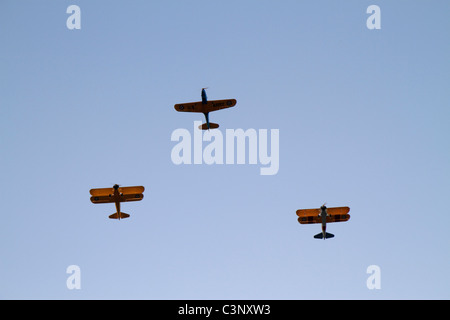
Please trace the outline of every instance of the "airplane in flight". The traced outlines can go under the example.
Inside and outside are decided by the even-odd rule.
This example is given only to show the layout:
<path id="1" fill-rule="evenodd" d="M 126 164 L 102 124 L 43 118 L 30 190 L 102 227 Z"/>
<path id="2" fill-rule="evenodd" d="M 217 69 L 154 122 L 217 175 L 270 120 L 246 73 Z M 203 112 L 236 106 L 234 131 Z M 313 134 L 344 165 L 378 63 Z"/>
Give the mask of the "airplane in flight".
<path id="1" fill-rule="evenodd" d="M 101 203 L 115 203 L 117 212 L 109 216 L 110 219 L 122 219 L 130 217 L 130 215 L 126 213 L 120 211 L 120 202 L 138 201 L 142 200 L 144 196 L 142 194 L 145 190 L 143 186 L 121 187 L 116 184 L 111 188 L 105 188 L 91 189 L 89 193 L 93 196 L 90 199 L 92 203 L 96 204 Z"/>
<path id="2" fill-rule="evenodd" d="M 298 217 L 298 222 L 301 224 L 313 224 L 322 223 L 322 232 L 314 236 L 314 238 L 319 239 L 324 239 L 333 238 L 334 235 L 326 232 L 326 227 L 327 223 L 342 222 L 348 221 L 350 219 L 350 215 L 348 213 L 351 209 L 348 207 L 339 207 L 327 208 L 324 204 L 321 208 L 313 209 L 301 209 L 296 211 Z"/>
<path id="3" fill-rule="evenodd" d="M 207 101 L 206 88 L 202 88 L 201 96 L 203 101 L 199 102 L 193 102 L 189 103 L 177 104 L 174 107 L 176 111 L 181 112 L 192 112 L 203 113 L 207 122 L 203 124 L 198 129 L 205 130 L 214 129 L 219 127 L 219 124 L 213 123 L 209 121 L 209 113 L 215 111 L 235 106 L 237 102 L 235 99 L 215 100 Z"/>

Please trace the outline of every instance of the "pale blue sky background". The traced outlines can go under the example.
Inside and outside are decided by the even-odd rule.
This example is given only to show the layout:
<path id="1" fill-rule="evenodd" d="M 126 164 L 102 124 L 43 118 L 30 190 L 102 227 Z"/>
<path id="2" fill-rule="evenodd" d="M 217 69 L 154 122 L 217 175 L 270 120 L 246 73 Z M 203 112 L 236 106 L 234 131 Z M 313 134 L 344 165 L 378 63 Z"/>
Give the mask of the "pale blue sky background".
<path id="1" fill-rule="evenodd" d="M 144 1 L 0 1 L 0 160 L 2 215 L 0 226 L 0 298 L 66 299 L 450 299 L 449 211 L 450 29 L 448 1 Z M 259 176 L 260 165 L 173 165 L 170 156 L 173 145 L 170 136 L 177 127 L 193 131 L 193 120 L 203 120 L 202 115 L 176 113 L 173 104 L 200 100 L 200 89 L 207 86 L 209 99 L 236 98 L 237 107 L 211 114 L 211 120 L 226 128 L 280 129 L 280 170 L 276 176 Z M 116 184 L 146 186 L 144 201 L 122 205 L 132 218 L 122 221 L 108 220 L 115 205 L 92 205 L 88 189 Z M 313 239 L 321 225 L 298 225 L 296 209 L 318 207 L 327 201 L 328 206 L 351 206 L 351 221 L 327 226 L 336 237 L 326 242 Z M 381 6 L 381 30 L 366 29 L 366 8 L 373 3 Z M 81 268 L 81 291 L 66 289 L 66 268 L 73 263 Z M 66 8 L 73 3 L 81 6 L 81 30 L 68 31 Z M 368 290 L 366 268 L 373 263 L 381 268 L 381 290 Z"/>

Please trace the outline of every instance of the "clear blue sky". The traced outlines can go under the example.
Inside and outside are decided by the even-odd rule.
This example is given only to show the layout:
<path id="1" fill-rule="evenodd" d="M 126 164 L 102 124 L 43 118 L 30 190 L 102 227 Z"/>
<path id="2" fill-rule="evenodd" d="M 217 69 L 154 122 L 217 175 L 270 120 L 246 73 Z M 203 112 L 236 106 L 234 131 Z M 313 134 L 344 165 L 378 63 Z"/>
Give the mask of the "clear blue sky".
<path id="1" fill-rule="evenodd" d="M 3 0 L 0 4 L 0 160 L 2 215 L 0 226 L 0 299 L 45 299 L 450 299 L 449 211 L 450 177 L 450 26 L 448 1 L 263 1 L 257 0 L 233 1 L 21 1 Z M 221 124 L 220 129 L 280 129 L 280 167 L 277 176 L 260 176 L 260 165 L 173 165 L 171 132 L 182 127 L 193 133 L 193 120 L 203 120 L 202 115 L 176 113 L 173 104 L 200 100 L 200 88 L 207 86 L 209 99 L 236 98 L 238 106 L 211 114 L 211 121 Z M 130 220 L 109 220 L 115 205 L 93 205 L 89 200 L 89 189 L 114 185 L 145 185 L 144 201 L 123 204 L 123 211 L 131 214 Z M 325 242 L 313 239 L 321 225 L 299 225 L 295 210 L 318 207 L 326 201 L 328 206 L 350 206 L 351 221 L 327 226 L 336 237 Z M 81 290 L 66 289 L 66 268 L 71 264 L 81 267 Z M 366 268 L 377 264 L 381 270 L 381 290 L 368 290 Z M 368 5 L 381 7 L 381 31 L 366 28 Z M 67 30 L 68 5 L 81 7 L 81 30 Z"/>

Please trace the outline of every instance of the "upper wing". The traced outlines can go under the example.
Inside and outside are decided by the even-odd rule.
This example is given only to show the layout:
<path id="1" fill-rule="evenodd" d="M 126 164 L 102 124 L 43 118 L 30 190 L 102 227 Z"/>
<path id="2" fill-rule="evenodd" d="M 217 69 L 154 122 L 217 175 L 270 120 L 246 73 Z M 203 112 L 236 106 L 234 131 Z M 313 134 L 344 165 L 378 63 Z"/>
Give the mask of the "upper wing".
<path id="1" fill-rule="evenodd" d="M 320 209 L 299 209 L 301 210 L 297 210 L 296 212 L 299 217 L 303 217 L 316 216 L 320 215 L 321 211 Z"/>
<path id="2" fill-rule="evenodd" d="M 113 195 L 114 193 L 114 189 L 112 188 L 100 188 L 96 189 L 91 189 L 89 193 L 93 196 L 106 196 Z M 139 193 L 143 193 L 145 189 L 143 186 L 134 186 L 130 187 L 119 187 L 119 193 L 126 194 Z"/>
<path id="3" fill-rule="evenodd" d="M 322 211 L 319 209 L 301 209 L 296 211 L 297 215 L 299 216 L 298 221 L 301 224 L 308 224 L 321 223 L 320 212 Z"/>
<path id="4" fill-rule="evenodd" d="M 236 105 L 237 101 L 234 99 L 228 99 L 224 100 L 212 100 L 207 102 L 207 104 L 206 104 L 203 112 L 210 112 L 219 110 L 232 107 Z"/>
<path id="5" fill-rule="evenodd" d="M 350 209 L 349 207 L 337 207 L 333 208 L 327 208 L 327 215 L 328 213 L 327 219 L 327 223 L 340 222 L 344 222 L 349 220 L 351 216 L 347 213 L 351 210 Z"/>
<path id="6" fill-rule="evenodd" d="M 174 107 L 176 111 L 183 112 L 204 112 L 203 110 L 203 106 L 202 102 L 194 102 L 190 103 L 176 104 Z"/>
<path id="7" fill-rule="evenodd" d="M 119 187 L 119 193 L 124 194 L 139 194 L 144 192 L 145 188 L 142 186 L 133 186 L 129 187 Z"/>
<path id="8" fill-rule="evenodd" d="M 114 189 L 112 188 L 99 188 L 97 189 L 92 189 L 90 190 L 90 194 L 93 196 L 106 196 L 114 194 Z"/>

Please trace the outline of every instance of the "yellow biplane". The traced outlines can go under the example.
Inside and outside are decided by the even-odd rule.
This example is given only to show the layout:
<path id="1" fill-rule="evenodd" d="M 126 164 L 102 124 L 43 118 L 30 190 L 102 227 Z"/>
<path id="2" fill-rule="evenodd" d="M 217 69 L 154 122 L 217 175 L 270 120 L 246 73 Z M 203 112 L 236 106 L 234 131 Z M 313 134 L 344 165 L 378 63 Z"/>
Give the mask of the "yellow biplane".
<path id="1" fill-rule="evenodd" d="M 111 188 L 107 188 L 91 189 L 90 193 L 92 197 L 90 198 L 91 202 L 95 204 L 104 203 L 115 203 L 117 212 L 109 216 L 110 219 L 122 219 L 127 218 L 131 215 L 120 211 L 120 202 L 138 201 L 142 200 L 144 196 L 143 195 L 144 190 L 145 190 L 143 186 L 121 187 L 116 184 Z"/>
<path id="2" fill-rule="evenodd" d="M 203 124 L 198 129 L 205 130 L 214 129 L 219 127 L 219 124 L 209 122 L 209 113 L 215 111 L 235 106 L 237 102 L 235 99 L 217 100 L 212 100 L 208 102 L 206 92 L 204 87 L 201 94 L 202 100 L 201 102 L 193 102 L 189 103 L 177 104 L 174 107 L 176 111 L 181 112 L 190 112 L 203 113 L 207 122 Z"/>
<path id="3" fill-rule="evenodd" d="M 343 222 L 350 220 L 350 216 L 348 213 L 351 209 L 348 207 L 341 207 L 327 208 L 324 204 L 321 208 L 313 209 L 301 209 L 296 211 L 297 215 L 299 216 L 298 221 L 301 224 L 315 224 L 322 223 L 322 232 L 314 236 L 314 238 L 319 239 L 324 239 L 333 238 L 334 235 L 326 232 L 326 223 Z"/>

